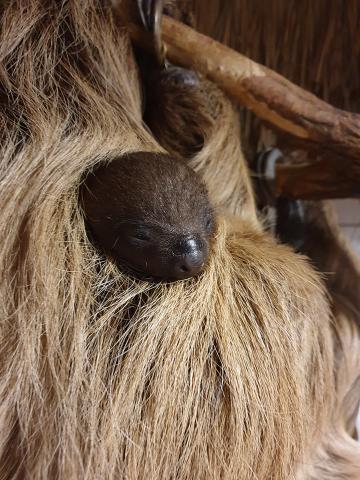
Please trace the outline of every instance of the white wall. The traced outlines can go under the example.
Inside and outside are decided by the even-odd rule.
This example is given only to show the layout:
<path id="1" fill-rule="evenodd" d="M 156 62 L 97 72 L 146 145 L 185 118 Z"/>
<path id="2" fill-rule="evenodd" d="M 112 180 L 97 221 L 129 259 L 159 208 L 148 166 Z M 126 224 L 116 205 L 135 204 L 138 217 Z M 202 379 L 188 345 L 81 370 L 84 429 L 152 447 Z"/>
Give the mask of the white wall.
<path id="1" fill-rule="evenodd" d="M 346 199 L 342 200 L 337 200 L 333 202 L 338 214 L 339 218 L 339 222 L 345 234 L 349 238 L 358 254 L 360 257 L 360 200 L 354 199 Z"/>

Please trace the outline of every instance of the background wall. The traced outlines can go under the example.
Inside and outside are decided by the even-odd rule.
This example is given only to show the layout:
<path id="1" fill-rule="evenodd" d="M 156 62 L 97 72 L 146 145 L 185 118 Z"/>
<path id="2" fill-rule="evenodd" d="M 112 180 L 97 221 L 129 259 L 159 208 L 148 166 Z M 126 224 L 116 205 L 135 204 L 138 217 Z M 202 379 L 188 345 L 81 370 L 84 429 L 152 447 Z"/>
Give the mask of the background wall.
<path id="1" fill-rule="evenodd" d="M 333 202 L 335 206 L 339 217 L 339 222 L 345 234 L 349 239 L 352 243 L 354 248 L 360 257 L 360 200 L 354 199 L 345 199 L 343 200 L 337 200 Z"/>

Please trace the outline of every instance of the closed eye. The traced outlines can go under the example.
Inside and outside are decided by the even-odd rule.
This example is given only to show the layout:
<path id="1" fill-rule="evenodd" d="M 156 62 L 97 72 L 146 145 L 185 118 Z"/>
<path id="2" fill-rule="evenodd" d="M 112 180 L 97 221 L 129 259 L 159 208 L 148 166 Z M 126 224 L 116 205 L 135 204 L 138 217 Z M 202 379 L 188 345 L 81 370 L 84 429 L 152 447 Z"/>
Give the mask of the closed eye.
<path id="1" fill-rule="evenodd" d="M 118 224 L 118 230 L 121 235 L 125 238 L 134 243 L 134 245 L 141 244 L 151 241 L 154 235 L 153 234 L 152 228 L 145 225 L 136 224 L 129 221 L 127 222 L 122 222 Z"/>
<path id="2" fill-rule="evenodd" d="M 133 234 L 132 237 L 133 238 L 137 240 L 145 241 L 149 241 L 150 239 L 150 235 L 144 232 L 138 232 L 140 233 Z"/>

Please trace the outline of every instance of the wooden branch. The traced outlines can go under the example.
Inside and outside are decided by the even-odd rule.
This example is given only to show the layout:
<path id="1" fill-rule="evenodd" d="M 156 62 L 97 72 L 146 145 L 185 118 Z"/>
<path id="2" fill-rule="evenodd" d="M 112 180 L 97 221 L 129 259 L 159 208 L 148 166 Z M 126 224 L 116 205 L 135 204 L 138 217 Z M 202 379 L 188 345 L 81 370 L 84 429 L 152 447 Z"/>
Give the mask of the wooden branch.
<path id="1" fill-rule="evenodd" d="M 280 164 L 276 166 L 276 174 L 273 186 L 275 196 L 283 196 L 296 199 L 301 199 L 316 200 L 332 198 L 339 198 L 360 197 L 360 164 L 348 159 L 345 160 L 337 158 L 323 158 L 315 162 L 302 165 Z"/>
<path id="2" fill-rule="evenodd" d="M 334 160 L 329 164 L 325 161 L 315 167 L 299 168 L 291 174 L 289 170 L 282 172 L 281 187 L 276 190 L 285 192 L 292 188 L 292 192 L 301 192 L 294 187 L 313 174 L 318 178 L 311 183 L 314 190 L 312 194 L 309 188 L 308 196 L 312 198 L 317 195 L 315 191 L 323 180 L 318 169 L 325 167 L 328 171 L 328 182 L 333 185 L 319 194 L 334 195 L 337 187 L 335 173 L 339 171 L 344 159 L 348 159 L 343 175 L 349 179 L 349 186 L 343 189 L 341 195 L 360 196 L 360 115 L 354 114 L 335 108 L 294 84 L 275 72 L 257 63 L 214 40 L 164 15 L 162 23 L 162 38 L 165 45 L 167 58 L 173 63 L 199 72 L 218 84 L 221 88 L 249 109 L 272 128 L 282 132 L 293 137 L 301 148 L 320 150 L 323 155 L 330 154 Z M 152 42 L 150 37 L 140 28 L 132 24 L 129 29 L 133 41 L 144 48 L 151 49 Z M 291 176 L 291 182 L 285 189 L 285 177 L 290 181 Z"/>

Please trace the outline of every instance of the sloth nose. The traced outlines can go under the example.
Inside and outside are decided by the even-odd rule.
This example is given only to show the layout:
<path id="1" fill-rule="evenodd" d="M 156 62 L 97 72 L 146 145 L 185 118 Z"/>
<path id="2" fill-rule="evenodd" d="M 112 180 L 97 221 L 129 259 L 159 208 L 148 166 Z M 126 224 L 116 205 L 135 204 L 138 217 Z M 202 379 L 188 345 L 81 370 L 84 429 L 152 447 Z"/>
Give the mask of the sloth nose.
<path id="1" fill-rule="evenodd" d="M 200 273 L 204 267 L 208 252 L 207 246 L 200 238 L 192 237 L 185 237 L 177 245 L 174 253 L 176 254 L 172 275 L 176 279 L 185 279 L 196 275 Z"/>

